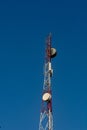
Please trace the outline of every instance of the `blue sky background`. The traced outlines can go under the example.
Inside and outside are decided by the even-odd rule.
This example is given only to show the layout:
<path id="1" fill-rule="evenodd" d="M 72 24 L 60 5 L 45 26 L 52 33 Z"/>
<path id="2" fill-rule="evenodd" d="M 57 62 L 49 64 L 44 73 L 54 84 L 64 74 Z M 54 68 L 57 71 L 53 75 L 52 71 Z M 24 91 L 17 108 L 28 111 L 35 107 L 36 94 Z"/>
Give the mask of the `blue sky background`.
<path id="1" fill-rule="evenodd" d="M 52 65 L 54 70 L 54 76 L 52 80 L 53 100 L 53 110 L 54 126 L 54 130 L 87 130 L 87 0 L 59 0 L 61 1 L 55 0 L 9 0 L 0 0 L 0 124 L 2 130 L 39 130 L 39 121 L 41 101 L 41 96 L 43 84 L 43 71 L 44 59 L 45 39 L 48 33 L 52 31 L 53 39 L 53 45 L 58 51 L 58 56 L 52 61 Z"/>

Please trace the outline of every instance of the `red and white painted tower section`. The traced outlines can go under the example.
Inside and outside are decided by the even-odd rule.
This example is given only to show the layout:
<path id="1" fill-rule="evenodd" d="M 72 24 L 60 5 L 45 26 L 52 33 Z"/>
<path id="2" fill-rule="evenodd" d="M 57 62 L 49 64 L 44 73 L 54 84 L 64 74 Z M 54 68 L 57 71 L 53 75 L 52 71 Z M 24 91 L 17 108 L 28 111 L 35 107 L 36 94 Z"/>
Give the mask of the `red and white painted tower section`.
<path id="1" fill-rule="evenodd" d="M 51 63 L 51 59 L 55 57 L 57 53 L 55 48 L 52 48 L 51 45 L 51 38 L 52 40 L 51 34 L 49 34 L 46 40 L 46 44 L 45 57 L 44 73 L 44 82 L 43 87 L 42 100 L 41 111 L 40 115 L 40 119 L 39 130 L 53 130 L 53 123 L 52 108 L 52 95 L 51 82 L 51 78 L 53 74 L 53 71 Z"/>

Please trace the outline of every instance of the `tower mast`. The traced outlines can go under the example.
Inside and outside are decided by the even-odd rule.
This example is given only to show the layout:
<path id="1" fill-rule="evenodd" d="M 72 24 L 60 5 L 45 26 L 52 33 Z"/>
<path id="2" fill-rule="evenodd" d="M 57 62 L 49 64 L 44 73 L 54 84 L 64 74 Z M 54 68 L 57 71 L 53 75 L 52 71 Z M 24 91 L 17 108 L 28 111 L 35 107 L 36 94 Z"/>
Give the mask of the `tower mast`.
<path id="1" fill-rule="evenodd" d="M 51 47 L 51 42 L 52 38 L 51 33 L 50 33 L 47 38 L 46 41 L 45 56 L 44 72 L 44 81 L 43 86 L 42 101 L 41 110 L 40 117 L 39 130 L 53 130 L 53 123 L 52 108 L 52 93 L 51 82 L 51 78 L 53 74 L 53 70 L 51 66 L 51 59 L 56 56 L 57 52 L 56 54 L 56 49 Z"/>

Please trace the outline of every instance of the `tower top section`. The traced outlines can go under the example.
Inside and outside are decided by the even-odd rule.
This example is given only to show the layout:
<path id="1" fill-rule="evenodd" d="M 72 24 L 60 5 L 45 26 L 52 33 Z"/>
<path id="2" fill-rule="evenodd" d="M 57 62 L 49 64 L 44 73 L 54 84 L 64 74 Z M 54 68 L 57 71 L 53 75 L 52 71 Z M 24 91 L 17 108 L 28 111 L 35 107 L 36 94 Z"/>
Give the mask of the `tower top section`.
<path id="1" fill-rule="evenodd" d="M 46 92 L 51 91 L 51 78 L 53 74 L 53 71 L 51 63 L 51 59 L 55 57 L 57 53 L 56 49 L 51 47 L 53 46 L 51 45 L 52 43 L 52 37 L 51 33 L 50 33 L 47 38 L 46 41 L 45 55 L 45 60 L 44 73 L 44 83 L 43 88 L 45 91 Z M 44 98 L 42 99 L 48 101 L 46 100 L 51 99 L 51 96 L 50 95 L 46 93 L 43 97 Z"/>
<path id="2" fill-rule="evenodd" d="M 54 58 L 57 54 L 57 52 L 55 48 L 52 48 L 52 44 L 51 46 L 52 42 L 52 34 L 50 32 L 46 40 L 46 59 L 49 61 L 51 61 L 51 58 Z"/>

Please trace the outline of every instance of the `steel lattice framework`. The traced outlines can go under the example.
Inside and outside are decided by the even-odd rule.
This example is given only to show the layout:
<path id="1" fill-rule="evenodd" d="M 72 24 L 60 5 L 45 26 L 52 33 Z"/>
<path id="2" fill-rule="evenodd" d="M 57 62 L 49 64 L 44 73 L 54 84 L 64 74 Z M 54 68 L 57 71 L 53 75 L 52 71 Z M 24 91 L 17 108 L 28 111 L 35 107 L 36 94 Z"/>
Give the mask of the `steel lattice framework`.
<path id="1" fill-rule="evenodd" d="M 51 57 L 52 59 L 55 55 L 56 57 L 56 49 L 52 48 L 51 45 L 51 34 L 49 34 L 46 40 L 46 45 L 45 54 L 45 58 L 44 73 L 44 81 L 43 88 L 42 99 L 41 110 L 40 117 L 39 130 L 53 130 L 53 123 L 52 108 L 52 95 L 51 82 L 51 78 L 53 74 L 53 71 L 51 67 Z"/>

